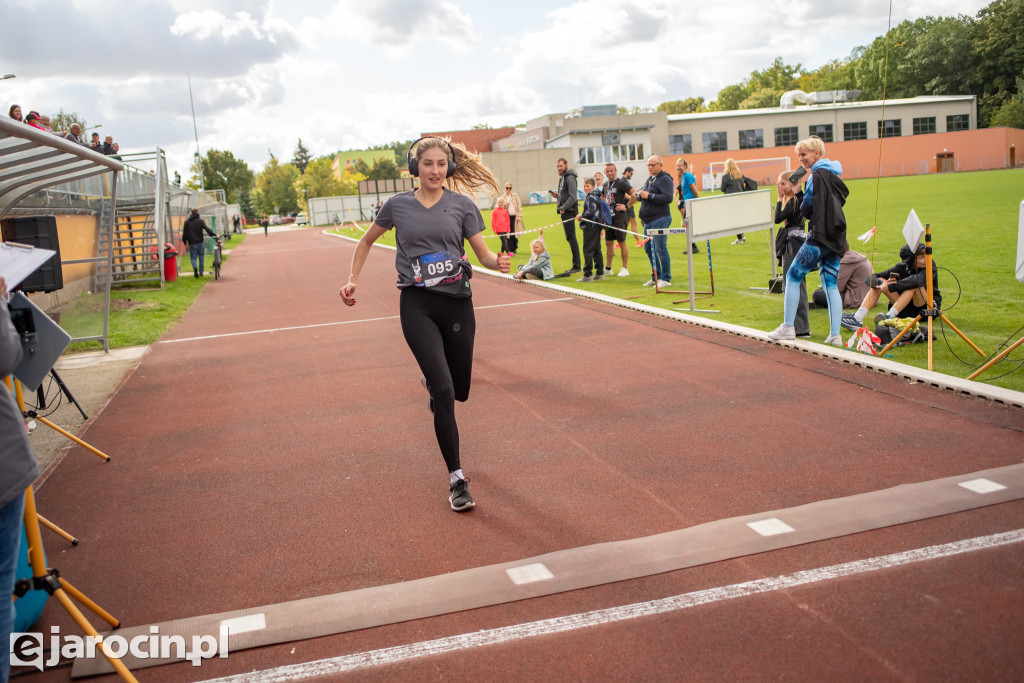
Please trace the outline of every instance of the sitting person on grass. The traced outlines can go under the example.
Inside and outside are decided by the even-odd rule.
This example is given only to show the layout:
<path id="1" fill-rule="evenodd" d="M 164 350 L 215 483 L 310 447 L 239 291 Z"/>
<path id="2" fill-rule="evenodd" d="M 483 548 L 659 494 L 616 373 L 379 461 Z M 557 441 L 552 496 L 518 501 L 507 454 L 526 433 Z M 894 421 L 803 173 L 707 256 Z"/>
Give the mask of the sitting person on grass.
<path id="1" fill-rule="evenodd" d="M 888 314 L 878 314 L 873 321 L 877 327 L 884 318 L 913 318 L 922 313 L 927 307 L 925 244 L 919 244 L 913 252 L 908 246 L 901 247 L 900 256 L 903 260 L 885 271 L 871 274 L 871 287 L 857 311 L 843 316 L 841 324 L 846 329 L 855 331 L 861 327 L 870 309 L 885 295 L 891 303 Z M 933 260 L 932 281 L 934 308 L 941 309 L 941 296 L 938 286 L 937 270 Z"/>
<path id="2" fill-rule="evenodd" d="M 525 279 L 546 280 L 554 277 L 554 273 L 549 254 L 542 239 L 533 239 L 530 244 L 532 253 L 528 263 L 519 267 L 518 272 L 512 276 L 520 280 Z"/>
<path id="3" fill-rule="evenodd" d="M 841 259 L 837 284 L 842 300 L 843 308 L 851 308 L 855 309 L 860 306 L 869 289 L 869 284 L 871 280 L 871 265 L 863 254 L 852 250 L 846 252 Z M 828 308 L 824 290 L 820 287 L 811 294 L 811 308 Z"/>

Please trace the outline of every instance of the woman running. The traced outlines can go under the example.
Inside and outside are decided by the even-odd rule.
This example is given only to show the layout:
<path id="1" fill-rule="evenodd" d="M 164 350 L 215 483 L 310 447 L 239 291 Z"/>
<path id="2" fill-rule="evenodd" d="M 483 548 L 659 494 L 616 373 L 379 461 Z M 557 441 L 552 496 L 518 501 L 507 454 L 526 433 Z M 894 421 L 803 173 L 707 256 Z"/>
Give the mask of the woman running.
<path id="1" fill-rule="evenodd" d="M 400 296 L 400 317 L 403 334 L 421 370 L 421 380 L 429 393 L 436 438 L 449 473 L 449 502 L 453 511 L 467 511 L 475 505 L 460 463 L 459 436 L 454 409 L 454 401 L 466 402 L 470 387 L 475 329 L 475 320 L 469 281 L 473 270 L 465 258 L 464 243 L 467 239 L 482 266 L 508 273 L 511 258 L 490 252 L 483 239 L 484 222 L 475 201 L 464 194 L 483 187 L 497 196 L 497 180 L 481 162 L 481 156 L 469 153 L 464 146 L 435 136 L 418 139 L 409 150 L 409 173 L 421 179 L 419 188 L 389 198 L 355 248 L 348 282 L 339 291 L 345 305 L 354 306 L 358 278 L 373 243 L 389 230 L 396 228 L 396 266 Z"/>

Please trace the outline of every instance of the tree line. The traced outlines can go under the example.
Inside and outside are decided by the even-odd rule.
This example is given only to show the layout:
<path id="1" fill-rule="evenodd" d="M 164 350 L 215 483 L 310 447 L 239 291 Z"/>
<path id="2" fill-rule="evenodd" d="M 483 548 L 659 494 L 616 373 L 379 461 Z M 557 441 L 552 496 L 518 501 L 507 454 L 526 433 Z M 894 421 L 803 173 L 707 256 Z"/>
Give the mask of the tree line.
<path id="1" fill-rule="evenodd" d="M 800 64 L 788 65 L 779 57 L 766 69 L 753 72 L 740 83 L 723 87 L 713 101 L 706 103 L 701 96 L 661 103 L 656 109 L 672 114 L 776 107 L 785 92 L 798 89 L 806 92 L 840 90 L 861 90 L 860 100 L 907 98 L 924 95 L 975 95 L 978 99 L 979 126 L 1007 126 L 1024 128 L 1024 42 L 1020 38 L 1024 29 L 1024 0 L 996 0 L 974 16 L 930 17 L 904 21 L 892 29 L 888 36 L 879 36 L 870 45 L 858 47 L 845 59 L 830 61 L 810 72 Z"/>

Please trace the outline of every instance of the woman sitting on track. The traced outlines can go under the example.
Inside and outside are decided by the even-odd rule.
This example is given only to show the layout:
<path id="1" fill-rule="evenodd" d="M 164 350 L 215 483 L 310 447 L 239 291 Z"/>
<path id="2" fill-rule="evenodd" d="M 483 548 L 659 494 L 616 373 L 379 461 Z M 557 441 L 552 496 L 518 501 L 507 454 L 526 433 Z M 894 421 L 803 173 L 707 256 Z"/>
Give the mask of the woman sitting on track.
<path id="1" fill-rule="evenodd" d="M 455 401 L 465 402 L 469 394 L 475 333 L 475 319 L 469 280 L 473 271 L 465 259 L 464 243 L 467 239 L 482 266 L 508 273 L 511 258 L 490 252 L 483 239 L 484 221 L 474 200 L 460 193 L 484 187 L 497 194 L 497 179 L 480 161 L 480 156 L 468 153 L 463 145 L 432 136 L 415 141 L 409 151 L 409 172 L 420 179 L 420 188 L 393 196 L 383 205 L 375 220 L 357 244 L 352 260 L 350 277 L 339 293 L 346 305 L 354 306 L 357 280 L 373 243 L 394 226 L 397 247 L 396 264 L 400 293 L 400 317 L 403 334 L 423 374 L 421 381 L 429 391 L 436 438 L 450 474 L 449 499 L 452 510 L 465 511 L 475 506 L 460 464 L 459 436 L 454 409 Z"/>

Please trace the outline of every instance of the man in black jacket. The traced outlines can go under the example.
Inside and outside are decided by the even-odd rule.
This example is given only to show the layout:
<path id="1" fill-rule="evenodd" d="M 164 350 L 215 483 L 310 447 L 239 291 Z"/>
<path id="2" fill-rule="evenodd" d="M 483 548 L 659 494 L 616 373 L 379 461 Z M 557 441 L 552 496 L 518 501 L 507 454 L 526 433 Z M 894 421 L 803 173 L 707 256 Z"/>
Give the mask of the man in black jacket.
<path id="1" fill-rule="evenodd" d="M 575 273 L 581 272 L 580 251 L 576 233 L 576 217 L 578 213 L 577 174 L 575 170 L 568 167 L 567 159 L 561 158 L 557 160 L 557 167 L 560 178 L 558 191 L 550 193 L 556 198 L 556 209 L 562 220 L 564 232 L 572 254 L 572 267 L 563 273 L 558 277 L 565 277 Z"/>
<path id="2" fill-rule="evenodd" d="M 636 194 L 642 203 L 639 212 L 639 218 L 643 226 L 647 239 L 644 243 L 645 252 L 651 261 L 652 271 L 651 280 L 643 286 L 665 287 L 671 283 L 671 268 L 666 235 L 649 235 L 649 230 L 670 228 L 672 219 L 670 208 L 673 199 L 674 183 L 672 176 L 663 170 L 662 157 L 653 154 L 647 161 L 649 177 L 641 189 Z"/>
<path id="3" fill-rule="evenodd" d="M 886 270 L 872 274 L 870 280 L 871 288 L 855 313 L 843 315 L 842 328 L 855 331 L 860 328 L 870 309 L 875 306 L 883 294 L 892 303 L 887 314 L 878 314 L 874 320 L 876 328 L 883 318 L 914 318 L 927 309 L 927 278 L 925 244 L 918 244 L 916 250 L 912 250 L 907 246 L 903 246 L 900 251 L 901 262 Z M 942 298 L 938 286 L 938 273 L 933 260 L 932 278 L 933 300 L 935 309 L 940 309 Z"/>
<path id="4" fill-rule="evenodd" d="M 192 208 L 190 217 L 185 221 L 182 231 L 182 241 L 188 247 L 195 278 L 203 276 L 205 253 L 203 230 L 212 237 L 216 237 L 215 233 L 208 227 L 200 216 L 198 208 Z"/>

